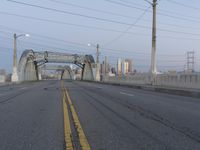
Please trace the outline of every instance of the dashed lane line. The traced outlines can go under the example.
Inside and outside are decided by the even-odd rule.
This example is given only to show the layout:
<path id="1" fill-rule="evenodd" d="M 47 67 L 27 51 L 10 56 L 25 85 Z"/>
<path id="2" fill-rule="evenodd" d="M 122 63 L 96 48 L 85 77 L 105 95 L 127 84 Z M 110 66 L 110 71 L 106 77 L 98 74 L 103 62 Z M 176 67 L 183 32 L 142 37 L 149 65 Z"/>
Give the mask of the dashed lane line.
<path id="1" fill-rule="evenodd" d="M 134 95 L 129 93 L 121 92 L 120 93 L 120 94 L 125 95 L 132 97 L 136 95 Z"/>

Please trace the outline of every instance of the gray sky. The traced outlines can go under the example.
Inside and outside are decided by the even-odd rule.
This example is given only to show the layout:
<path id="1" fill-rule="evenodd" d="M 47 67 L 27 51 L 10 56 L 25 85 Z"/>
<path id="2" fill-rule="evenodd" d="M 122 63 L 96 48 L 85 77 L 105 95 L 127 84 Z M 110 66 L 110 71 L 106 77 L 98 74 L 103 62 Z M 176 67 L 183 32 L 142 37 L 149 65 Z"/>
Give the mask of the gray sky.
<path id="1" fill-rule="evenodd" d="M 133 59 L 135 69 L 143 71 L 149 71 L 150 66 L 151 42 L 152 10 L 149 4 L 143 0 L 34 0 L 30 1 L 26 0 L 16 0 L 12 2 L 5 0 L 1 0 L 0 9 L 0 68 L 4 68 L 11 72 L 12 67 L 13 33 L 21 34 L 22 33 L 30 33 L 30 38 L 22 37 L 18 39 L 18 60 L 23 50 L 28 49 L 33 49 L 37 51 L 46 51 L 46 50 L 70 53 L 87 54 L 91 54 L 95 56 L 95 47 L 87 47 L 87 43 L 100 44 L 101 62 L 105 56 L 108 56 L 111 65 L 116 66 L 117 58 L 129 58 Z M 159 0 L 157 8 L 157 54 L 158 70 L 173 70 L 171 69 L 183 70 L 186 60 L 186 52 L 195 50 L 195 66 L 197 71 L 200 71 L 200 0 Z M 21 2 L 52 9 L 51 10 L 43 9 L 37 7 L 33 7 L 16 3 Z M 122 34 L 125 30 L 127 32 Z M 148 7 L 149 9 L 145 11 Z M 135 24 L 131 27 L 129 26 Z"/>

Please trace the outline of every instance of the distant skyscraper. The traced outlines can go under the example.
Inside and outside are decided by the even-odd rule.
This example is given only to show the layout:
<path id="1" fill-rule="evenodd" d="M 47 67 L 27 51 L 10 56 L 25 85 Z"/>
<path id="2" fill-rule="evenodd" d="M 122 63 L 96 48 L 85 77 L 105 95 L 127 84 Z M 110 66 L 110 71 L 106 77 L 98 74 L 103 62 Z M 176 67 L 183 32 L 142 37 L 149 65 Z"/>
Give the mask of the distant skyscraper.
<path id="1" fill-rule="evenodd" d="M 125 59 L 125 62 L 127 62 L 127 73 L 132 73 L 133 71 L 133 60 L 131 59 Z"/>
<path id="2" fill-rule="evenodd" d="M 129 65 L 128 61 L 124 60 L 126 61 L 123 61 L 123 74 L 128 74 L 129 72 Z"/>
<path id="3" fill-rule="evenodd" d="M 117 73 L 118 75 L 122 74 L 122 61 L 120 57 L 117 61 Z"/>
<path id="4" fill-rule="evenodd" d="M 120 75 L 124 74 L 125 75 L 133 73 L 133 60 L 132 59 L 128 59 L 122 60 L 120 57 L 117 61 L 117 74 Z"/>

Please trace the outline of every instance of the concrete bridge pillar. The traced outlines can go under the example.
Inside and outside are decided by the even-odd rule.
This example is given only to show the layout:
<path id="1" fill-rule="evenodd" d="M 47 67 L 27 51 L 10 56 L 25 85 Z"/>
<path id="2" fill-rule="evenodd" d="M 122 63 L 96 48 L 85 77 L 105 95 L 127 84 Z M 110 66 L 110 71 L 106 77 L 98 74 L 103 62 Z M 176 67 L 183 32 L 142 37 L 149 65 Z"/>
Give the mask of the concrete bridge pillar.
<path id="1" fill-rule="evenodd" d="M 65 70 L 62 72 L 61 79 L 72 80 L 72 75 L 69 70 Z"/>
<path id="2" fill-rule="evenodd" d="M 93 71 L 91 63 L 86 62 L 83 66 L 82 75 L 82 80 L 87 80 L 94 81 L 94 78 Z"/>
<path id="3" fill-rule="evenodd" d="M 25 79 L 24 77 L 25 81 L 27 81 L 37 80 L 37 77 L 35 68 L 35 64 L 32 62 L 27 62 L 25 69 L 24 75 L 25 73 Z"/>

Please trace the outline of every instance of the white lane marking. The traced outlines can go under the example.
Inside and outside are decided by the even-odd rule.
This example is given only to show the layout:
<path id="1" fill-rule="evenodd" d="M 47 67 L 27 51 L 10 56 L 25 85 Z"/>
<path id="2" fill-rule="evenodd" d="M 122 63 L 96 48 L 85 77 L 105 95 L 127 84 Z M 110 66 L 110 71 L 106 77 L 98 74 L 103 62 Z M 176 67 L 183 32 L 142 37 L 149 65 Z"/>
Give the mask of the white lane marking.
<path id="1" fill-rule="evenodd" d="M 27 87 L 24 87 L 19 90 L 22 90 L 27 89 Z"/>
<path id="2" fill-rule="evenodd" d="M 98 86 L 97 87 L 97 88 L 102 89 L 102 87 Z"/>
<path id="3" fill-rule="evenodd" d="M 132 97 L 135 96 L 135 95 L 123 92 L 120 92 L 120 94 L 130 96 Z"/>

